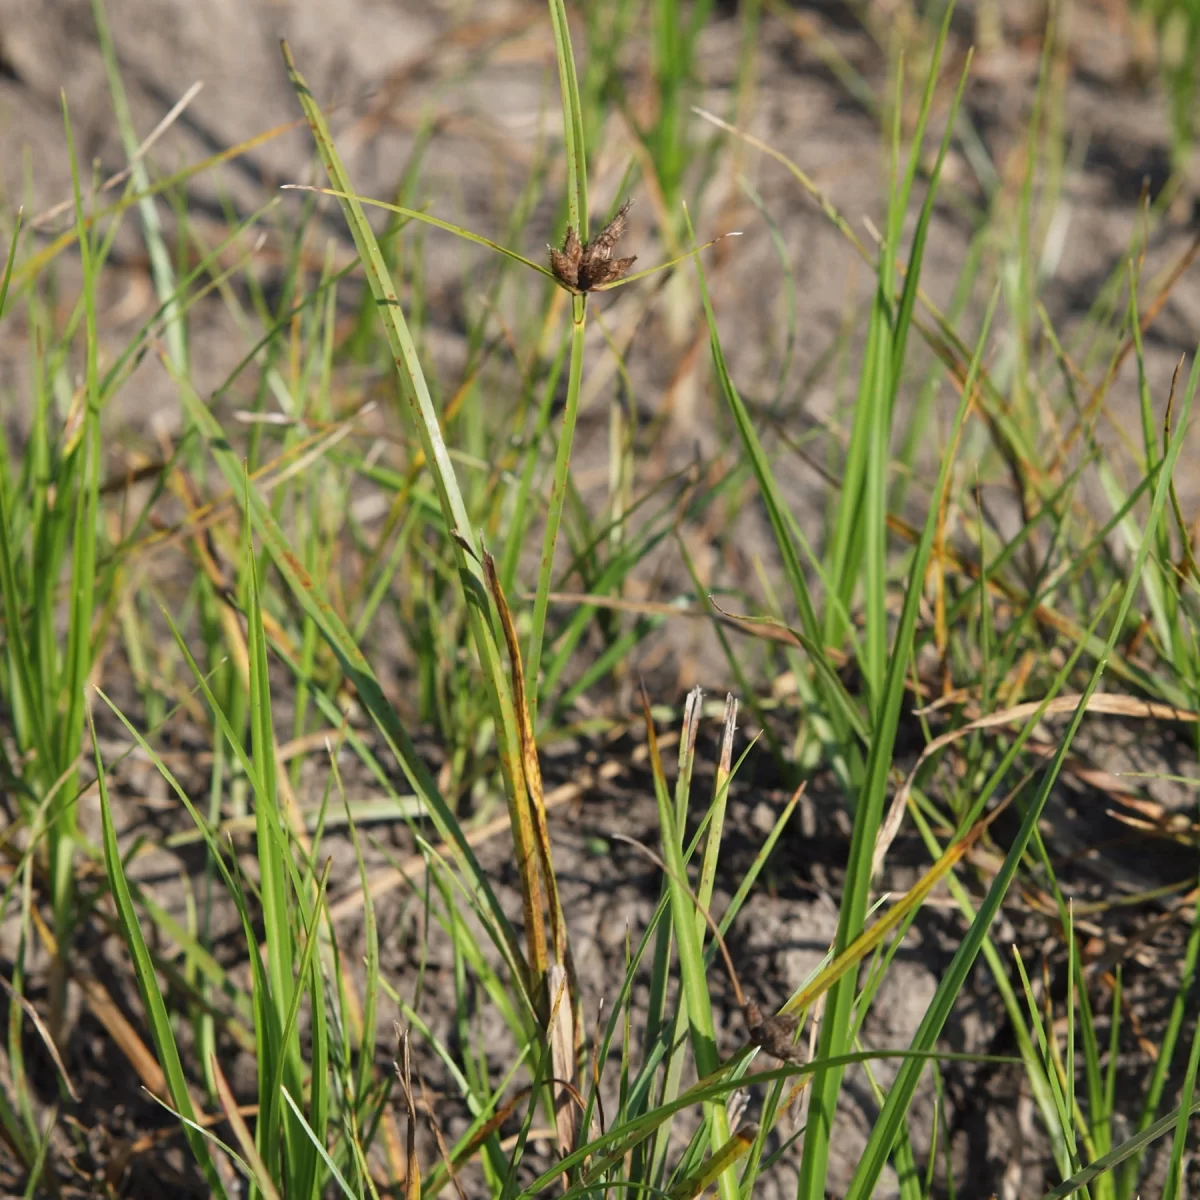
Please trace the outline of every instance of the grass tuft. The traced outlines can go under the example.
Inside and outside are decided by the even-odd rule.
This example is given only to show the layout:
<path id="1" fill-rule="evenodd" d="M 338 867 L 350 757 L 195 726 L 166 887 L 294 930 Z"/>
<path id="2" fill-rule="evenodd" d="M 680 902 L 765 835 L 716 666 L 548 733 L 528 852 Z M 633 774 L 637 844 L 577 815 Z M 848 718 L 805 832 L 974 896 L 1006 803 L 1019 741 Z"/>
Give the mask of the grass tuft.
<path id="1" fill-rule="evenodd" d="M 1160 321 L 1200 249 L 1195 240 L 1162 267 L 1192 150 L 1196 24 L 1178 4 L 1116 6 L 1133 30 L 1153 27 L 1174 176 L 1129 214 L 1132 233 L 1079 311 L 1064 307 L 1058 269 L 1080 233 L 1075 178 L 1089 167 L 1068 136 L 1076 50 L 1062 9 L 1032 43 L 1011 43 L 997 5 L 977 4 L 978 57 L 955 5 L 857 5 L 858 35 L 777 4 L 566 5 L 497 25 L 456 27 L 437 87 L 446 96 L 539 47 L 554 58 L 532 138 L 486 124 L 496 172 L 494 224 L 462 216 L 481 165 L 438 176 L 442 140 L 476 135 L 433 102 L 412 118 L 409 156 L 372 198 L 354 187 L 362 162 L 284 43 L 286 75 L 303 116 L 198 161 L 162 169 L 162 144 L 196 90 L 142 139 L 124 87 L 119 28 L 92 2 L 123 169 L 87 179 L 63 99 L 67 203 L 6 216 L 0 330 L 29 362 L 0 380 L 0 773 L 7 1020 L 0 1046 L 0 1180 L 14 1193 L 71 1195 L 84 1178 L 115 1194 L 172 1187 L 257 1197 L 648 1195 L 742 1200 L 787 1180 L 800 1200 L 943 1197 L 1004 1183 L 959 1160 L 954 1135 L 999 1077 L 1033 1100 L 1021 1193 L 1117 1200 L 1187 1193 L 1200 1052 L 1193 993 L 1200 942 L 1194 875 L 1107 881 L 1084 868 L 1121 863 L 1135 837 L 1194 852 L 1200 829 L 1149 785 L 1194 786 L 1187 762 L 1200 744 L 1200 581 L 1187 476 L 1200 357 L 1163 366 Z M 788 156 L 768 116 L 789 98 L 783 46 L 822 65 L 818 86 L 878 123 L 876 223 L 850 220 L 836 172 Z M 318 178 L 240 208 L 226 168 L 299 124 L 310 130 Z M 1006 162 L 981 130 L 975 72 L 1000 50 L 1034 80 Z M 1183 761 L 1153 778 L 1104 763 L 1117 727 Z M 118 417 L 152 373 L 177 406 L 178 423 L 139 429 Z M 981 997 L 1000 1056 L 951 1050 L 952 1018 Z M 133 273 L 143 247 L 148 300 L 136 322 L 113 317 L 112 288 Z M 931 977 L 928 997 L 907 1027 L 887 1009 L 914 963 Z M 211 319 L 233 347 L 218 378 L 196 334 Z M 845 1134 L 857 1097 L 871 1100 L 864 1145 L 848 1160 Z M 810 973 L 776 972 L 799 921 Z M 852 267 L 830 281 L 825 250 L 808 256 L 816 225 Z M 849 298 L 825 337 L 825 288 Z M 114 1096 L 97 1099 L 96 1045 Z M 102 1146 L 98 1117 L 128 1122 Z"/>

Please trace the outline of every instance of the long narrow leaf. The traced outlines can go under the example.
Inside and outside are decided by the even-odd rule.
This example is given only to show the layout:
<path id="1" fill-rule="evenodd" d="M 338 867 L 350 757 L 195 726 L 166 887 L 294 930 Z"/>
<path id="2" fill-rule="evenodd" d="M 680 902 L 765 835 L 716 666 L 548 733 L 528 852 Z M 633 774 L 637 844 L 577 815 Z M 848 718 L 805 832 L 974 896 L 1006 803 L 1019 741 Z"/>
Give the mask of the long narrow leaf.
<path id="1" fill-rule="evenodd" d="M 1194 360 L 1180 423 L 1164 457 L 1143 538 L 1126 581 L 1118 610 L 1105 643 L 1105 651 L 1097 662 L 1068 728 L 1004 860 L 973 923 L 946 971 L 911 1044 L 914 1050 L 928 1049 L 936 1041 L 980 948 L 983 939 L 1011 883 L 1085 713 L 1088 701 L 1102 678 L 1107 661 L 1128 616 L 1152 542 L 1152 536 L 1166 503 L 1171 477 L 1183 444 L 1182 430 L 1186 427 L 1200 376 L 1200 354 Z M 847 1200 L 868 1200 L 872 1196 L 915 1091 L 922 1069 L 912 1060 L 902 1066 L 869 1139 L 847 1195 Z"/>
<path id="2" fill-rule="evenodd" d="M 510 808 L 515 851 L 521 859 L 531 858 L 536 849 L 526 841 L 518 814 L 524 808 L 519 736 L 512 700 L 496 640 L 481 563 L 481 547 L 470 521 L 443 436 L 437 414 L 405 317 L 377 241 L 333 143 L 326 122 L 304 78 L 299 74 L 285 41 L 282 51 L 289 76 L 310 125 L 319 154 L 336 191 L 342 194 L 341 206 L 365 269 L 396 367 L 402 390 L 434 480 L 444 518 L 451 533 L 473 639 L 482 667 L 494 718 Z M 534 916 L 534 898 L 523 888 L 522 896 L 529 947 L 530 994 L 542 995 L 547 961 L 546 945 L 536 939 L 541 919 Z M 423 769 L 421 793 L 427 793 L 436 812 L 447 824 L 446 837 L 452 829 L 465 853 L 461 831 L 443 803 L 439 806 L 429 773 Z M 348 632 L 333 629 L 327 604 L 319 606 L 327 611 L 314 617 L 325 636 L 348 644 Z M 380 693 L 365 705 L 395 731 L 399 723 L 383 711 L 389 708 Z M 495 909 L 500 928 L 512 932 L 497 905 Z M 365 681 L 370 692 L 378 692 L 373 676 Z M 278 551 L 271 554 L 286 576 Z M 348 647 L 333 646 L 341 659 Z"/>
<path id="3" fill-rule="evenodd" d="M 134 971 L 159 1060 L 166 1078 L 171 1100 L 179 1114 L 193 1123 L 197 1118 L 166 1006 L 124 873 L 107 787 L 107 778 L 89 708 L 87 715 L 99 788 L 104 856 L 110 890 L 131 956 Z M 184 1132 L 190 1148 L 215 1196 L 224 1198 L 227 1194 L 204 1137 L 185 1121 Z"/>

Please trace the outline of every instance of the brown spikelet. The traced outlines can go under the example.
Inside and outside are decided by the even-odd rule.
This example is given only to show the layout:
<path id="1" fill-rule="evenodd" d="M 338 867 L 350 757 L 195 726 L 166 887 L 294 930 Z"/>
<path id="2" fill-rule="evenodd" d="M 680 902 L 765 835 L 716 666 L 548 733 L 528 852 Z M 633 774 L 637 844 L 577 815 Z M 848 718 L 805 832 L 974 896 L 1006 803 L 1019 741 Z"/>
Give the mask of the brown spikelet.
<path id="1" fill-rule="evenodd" d="M 743 1013 L 750 1041 L 761 1048 L 769 1056 L 783 1062 L 801 1065 L 805 1062 L 801 1049 L 792 1040 L 799 1023 L 798 1017 L 793 1013 L 782 1013 L 764 1017 L 757 1004 L 750 1000 L 744 1005 Z"/>
<path id="2" fill-rule="evenodd" d="M 636 261 L 636 255 L 613 260 L 612 254 L 626 230 L 628 212 L 633 200 L 627 200 L 618 210 L 611 221 L 587 245 L 582 245 L 575 230 L 569 226 L 561 251 L 550 247 L 550 259 L 552 271 L 559 282 L 572 291 L 585 292 L 620 279 Z"/>
<path id="3" fill-rule="evenodd" d="M 568 227 L 562 251 L 550 248 L 551 267 L 558 280 L 573 289 L 578 287 L 579 270 L 584 249 L 574 228 Z"/>

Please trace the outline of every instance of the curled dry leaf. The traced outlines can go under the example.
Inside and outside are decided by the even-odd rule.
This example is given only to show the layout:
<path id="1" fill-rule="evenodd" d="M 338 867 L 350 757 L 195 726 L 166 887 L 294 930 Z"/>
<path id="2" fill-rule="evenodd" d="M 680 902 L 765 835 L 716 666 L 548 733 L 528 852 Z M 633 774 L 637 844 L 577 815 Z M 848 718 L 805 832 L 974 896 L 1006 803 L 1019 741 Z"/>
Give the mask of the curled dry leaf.
<path id="1" fill-rule="evenodd" d="M 1068 694 L 1045 701 L 1029 701 L 1004 710 L 981 716 L 934 738 L 925 748 L 896 793 L 877 836 L 873 857 L 872 875 L 879 873 L 886 854 L 898 832 L 919 770 L 934 753 L 978 730 L 1024 722 L 1041 710 L 1043 718 L 1074 713 L 1082 698 L 1080 694 Z M 1123 695 L 1098 693 L 1087 699 L 1088 713 L 1189 723 L 1200 723 L 1200 713 L 1166 704 Z M 1105 782 L 1093 775 L 1093 782 L 1102 787 L 1116 778 L 1111 776 Z M 1032 740 L 1026 744 L 1031 753 L 1039 753 L 1038 744 Z"/>

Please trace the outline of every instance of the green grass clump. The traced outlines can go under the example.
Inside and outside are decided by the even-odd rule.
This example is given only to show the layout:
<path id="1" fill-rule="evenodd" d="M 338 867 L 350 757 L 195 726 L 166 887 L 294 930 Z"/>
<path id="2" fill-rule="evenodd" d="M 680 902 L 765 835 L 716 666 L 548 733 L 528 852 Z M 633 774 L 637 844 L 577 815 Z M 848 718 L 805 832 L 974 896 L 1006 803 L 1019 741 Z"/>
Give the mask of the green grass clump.
<path id="1" fill-rule="evenodd" d="M 1117 1097 L 1127 1011 L 1122 974 L 1088 970 L 1068 880 L 1057 876 L 1051 805 L 1088 712 L 1195 722 L 1200 703 L 1196 560 L 1174 479 L 1190 426 L 1200 358 L 1156 395 L 1142 338 L 1177 276 L 1143 279 L 1142 254 L 1157 207 L 1085 319 L 1057 329 L 1043 300 L 1063 209 L 1065 43 L 1048 27 L 1019 172 L 995 170 L 962 103 L 972 64 L 944 78 L 954 5 L 910 19 L 895 39 L 887 89 L 869 94 L 888 148 L 878 238 L 865 243 L 799 164 L 749 132 L 760 36 L 774 13 L 743 5 L 730 120 L 696 106 L 706 3 L 548 8 L 562 112 L 561 137 L 542 136 L 507 229 L 495 239 L 455 224 L 421 175 L 434 125 L 423 123 L 390 198 L 359 196 L 325 115 L 285 42 L 282 56 L 325 178 L 239 216 L 216 244 L 189 217 L 186 183 L 254 143 L 164 177 L 139 150 L 101 2 L 93 7 L 129 172 L 105 188 L 82 178 L 64 103 L 73 185 L 70 225 L 44 246 L 15 213 L 0 295 L 0 325 L 31 347 L 21 430 L 0 448 L 1 782 L 11 809 L 1 918 L 15 933 L 0 1098 L 0 1131 L 27 1195 L 62 1193 L 73 1169 L 72 988 L 160 1106 L 211 1194 L 267 1197 L 600 1194 L 745 1197 L 791 1155 L 799 1200 L 826 1196 L 848 1069 L 862 1073 L 879 1107 L 845 1194 L 960 1195 L 944 1119 L 945 1028 L 977 963 L 999 997 L 1058 1183 L 1046 1196 L 1136 1197 L 1157 1144 L 1167 1146 L 1164 1195 L 1180 1195 L 1200 1052 L 1190 997 L 1200 945 L 1197 919 L 1139 1095 Z M 775 163 L 821 210 L 870 273 L 869 297 L 827 356 L 848 365 L 837 410 L 808 447 L 790 408 L 797 318 L 804 305 L 771 204 L 739 177 L 779 256 L 789 324 L 770 405 L 752 402 L 728 349 L 729 229 L 705 242 L 716 182 Z M 557 740 L 631 733 L 645 744 L 658 831 L 661 892 L 597 1018 L 572 949 L 572 915 L 559 893 L 543 752 Z M 852 826 L 835 934 L 821 968 L 774 1014 L 759 1012 L 724 945 L 811 779 L 830 778 Z M 711 793 L 699 799 L 701 692 L 623 713 L 615 702 L 667 623 L 704 621 L 792 799 L 775 817 L 729 903 L 713 914 L 735 779 L 736 701 L 727 700 Z M 643 321 L 695 323 L 720 450 L 678 474 L 646 472 L 632 415 L 644 385 L 599 295 L 620 288 Z M 936 888 L 958 911 L 957 946 L 908 1045 L 873 1048 L 863 1031 L 882 984 Z M 661 211 L 666 262 L 605 276 L 598 288 L 520 250 L 543 194 L 559 207 L 554 246 L 622 256 L 598 231 L 639 188 Z M 97 314 L 116 239 L 132 217 L 148 254 L 157 309 L 117 354 L 104 344 Z M 683 525 L 731 518 L 752 502 L 772 540 L 758 577 L 703 586 Z M 435 241 L 466 250 L 465 363 L 451 374 L 434 353 L 425 258 Z M 1050 897 L 1061 988 L 992 935 L 1020 880 Z M 169 380 L 183 418 L 177 436 L 141 446 L 107 414 L 147 359 Z M 972 222 L 971 246 L 945 312 L 922 289 L 923 262 L 943 201 Z M 189 318 L 215 296 L 246 345 L 218 388 L 198 390 Z M 417 981 L 388 977 L 374 898 L 402 885 L 422 928 Z M 576 433 L 589 397 L 611 394 L 601 497 L 577 469 Z M 140 824 L 120 782 L 129 763 L 149 765 L 169 799 L 171 830 Z M 928 857 L 905 894 L 880 896 L 880 867 L 903 825 Z M 1102 436 L 1122 363 L 1137 365 L 1137 427 L 1114 452 Z M 603 126 L 615 112 L 629 137 L 608 214 L 589 206 L 589 176 L 614 157 Z M 377 874 L 366 821 L 405 823 L 413 855 Z M 788 473 L 826 454 L 829 495 L 821 512 L 798 510 Z M 115 1003 L 87 956 L 108 935 L 118 937 L 129 994 Z M 636 584 L 676 551 L 691 591 L 644 600 Z M 503 838 L 521 896 L 518 919 L 479 847 Z M 639 43 L 647 48 L 653 104 L 633 106 L 624 74 Z M 268 291 L 253 268 L 259 230 L 282 249 L 279 285 Z M 725 973 L 743 1011 L 736 1052 L 719 1046 Z M 451 1133 L 424 1077 L 435 1066 L 464 1118 Z M 447 1012 L 429 1012 L 431 955 L 449 960 Z M 55 1104 L 27 1061 L 31 1027 L 54 1066 Z M 312 251 L 334 204 L 354 245 Z M 965 146 L 973 187 L 942 185 L 946 163 Z M 900 746 L 906 719 L 930 746 L 912 768 Z M 1003 489 L 1018 519 L 994 521 L 984 489 Z M 329 903 L 340 873 L 357 878 L 361 901 Z M 664 726 L 680 725 L 673 784 L 663 760 Z M 916 1115 L 927 1071 L 936 1101 L 932 1128 Z M 955 722 L 935 743 L 933 701 Z M 230 1081 L 250 1060 L 253 1091 Z M 348 772 L 374 790 L 356 801 Z"/>

